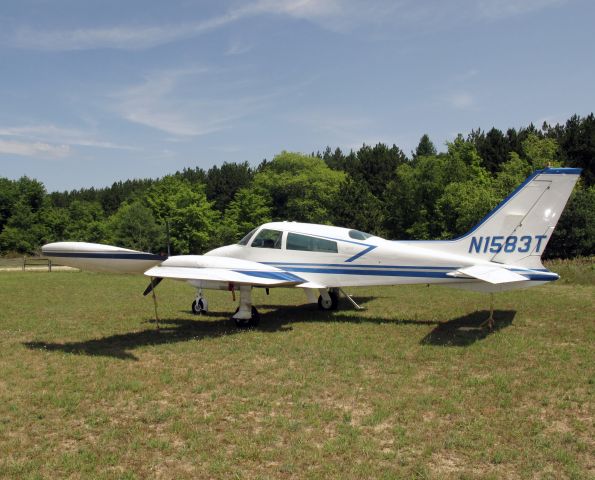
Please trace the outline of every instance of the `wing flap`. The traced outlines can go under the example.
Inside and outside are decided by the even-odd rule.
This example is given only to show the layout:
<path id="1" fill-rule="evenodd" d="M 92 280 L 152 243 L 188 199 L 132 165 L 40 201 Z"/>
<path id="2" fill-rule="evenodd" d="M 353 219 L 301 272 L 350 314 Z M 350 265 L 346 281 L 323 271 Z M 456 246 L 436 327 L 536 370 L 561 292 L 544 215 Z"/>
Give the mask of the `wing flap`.
<path id="1" fill-rule="evenodd" d="M 493 284 L 510 283 L 515 282 L 526 281 L 530 280 L 524 276 L 504 268 L 492 266 L 482 266 L 477 265 L 459 269 L 453 272 L 446 274 L 453 277 L 474 278 Z"/>

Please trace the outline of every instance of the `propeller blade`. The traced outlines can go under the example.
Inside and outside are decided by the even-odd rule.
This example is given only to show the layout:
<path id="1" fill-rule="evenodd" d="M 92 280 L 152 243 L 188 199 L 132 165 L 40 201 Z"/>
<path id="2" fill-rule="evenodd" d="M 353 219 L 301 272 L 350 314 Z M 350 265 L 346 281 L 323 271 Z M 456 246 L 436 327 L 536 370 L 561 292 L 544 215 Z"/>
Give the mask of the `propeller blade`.
<path id="1" fill-rule="evenodd" d="M 164 278 L 158 277 L 156 277 L 151 279 L 151 281 L 143 293 L 143 296 L 147 296 L 163 279 Z"/>

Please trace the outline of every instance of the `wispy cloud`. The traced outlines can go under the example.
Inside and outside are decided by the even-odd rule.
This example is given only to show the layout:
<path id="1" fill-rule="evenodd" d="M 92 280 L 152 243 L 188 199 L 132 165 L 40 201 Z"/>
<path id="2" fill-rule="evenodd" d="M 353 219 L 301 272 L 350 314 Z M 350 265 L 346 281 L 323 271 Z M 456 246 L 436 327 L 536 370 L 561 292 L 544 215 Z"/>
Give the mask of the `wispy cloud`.
<path id="1" fill-rule="evenodd" d="M 184 24 L 175 24 L 164 26 L 128 26 L 124 25 L 100 28 L 83 28 L 71 30 L 61 30 L 45 31 L 23 26 L 15 32 L 11 42 L 15 47 L 51 51 L 85 50 L 92 49 L 108 48 L 130 50 L 137 50 L 149 48 L 202 34 L 227 25 L 247 16 L 254 14 L 254 10 L 250 8 L 240 8 L 206 20 Z"/>
<path id="2" fill-rule="evenodd" d="M 62 158 L 68 156 L 70 153 L 70 147 L 67 145 L 52 145 L 47 143 L 37 142 L 30 142 L 6 140 L 0 139 L 0 154 L 14 155 L 31 157 L 48 158 Z"/>
<path id="3" fill-rule="evenodd" d="M 251 16 L 267 14 L 275 14 L 303 18 L 319 17 L 336 9 L 334 0 L 281 0 L 277 1 L 261 0 L 239 7 L 233 8 L 220 15 L 196 22 L 161 26 L 150 25 L 144 26 L 125 25 L 97 28 L 82 28 L 71 30 L 55 30 L 45 31 L 30 27 L 22 27 L 16 30 L 10 41 L 15 46 L 21 48 L 51 51 L 84 50 L 106 48 L 133 50 L 145 49 L 189 38 L 212 31 Z"/>
<path id="4" fill-rule="evenodd" d="M 459 92 L 448 95 L 445 100 L 453 107 L 460 110 L 466 110 L 471 108 L 475 106 L 476 101 L 473 95 L 467 92 Z"/>
<path id="5" fill-rule="evenodd" d="M 190 68 L 158 72 L 154 74 L 147 76 L 143 82 L 116 92 L 111 97 L 116 100 L 113 108 L 121 117 L 129 121 L 159 130 L 175 136 L 198 136 L 214 132 L 225 127 L 225 122 L 230 119 L 224 115 L 203 115 L 202 118 L 192 113 L 198 111 L 190 106 L 186 96 L 177 95 L 181 83 L 189 78 L 197 79 L 201 74 L 206 73 L 208 69 L 198 68 Z"/>
<path id="6" fill-rule="evenodd" d="M 27 139 L 31 145 L 38 143 L 56 145 L 64 145 L 70 147 L 77 146 L 112 149 L 135 150 L 138 148 L 132 146 L 119 144 L 98 139 L 95 135 L 84 130 L 78 129 L 60 127 L 50 124 L 43 125 L 34 125 L 11 127 L 0 127 L 0 137 Z"/>
<path id="7" fill-rule="evenodd" d="M 241 55 L 247 53 L 253 49 L 253 45 L 244 42 L 238 41 L 231 42 L 226 51 L 226 55 L 232 56 L 237 55 Z"/>
<path id="8" fill-rule="evenodd" d="M 422 28 L 437 22 L 446 25 L 460 22 L 461 18 L 481 20 L 492 20 L 515 16 L 563 4 L 568 0 L 454 0 L 450 2 L 432 0 L 422 3 L 412 0 L 378 0 L 372 3 L 364 0 L 256 0 L 238 7 L 231 8 L 219 15 L 193 22 L 164 25 L 123 25 L 99 27 L 79 28 L 68 30 L 44 30 L 29 26 L 24 26 L 4 35 L 10 45 L 20 48 L 50 51 L 71 51 L 107 48 L 129 50 L 140 50 L 194 37 L 216 30 L 250 17 L 266 15 L 298 19 L 315 23 L 324 29 L 337 31 L 356 28 L 371 24 L 383 24 L 403 28 Z M 238 50 L 237 46 L 229 51 Z"/>
<path id="9" fill-rule="evenodd" d="M 201 67 L 160 71 L 147 76 L 142 83 L 114 92 L 110 97 L 113 102 L 112 109 L 125 120 L 159 130 L 173 136 L 173 141 L 183 137 L 196 137 L 231 128 L 233 122 L 256 113 L 269 105 L 273 99 L 291 91 L 301 88 L 299 84 L 270 89 L 267 93 L 258 93 L 258 89 L 241 83 L 237 85 L 224 81 L 212 80 L 201 82 L 202 75 L 218 75 L 229 76 L 229 72 L 220 72 Z M 203 93 L 201 86 L 210 88 Z M 250 90 L 257 93 L 246 94 Z"/>

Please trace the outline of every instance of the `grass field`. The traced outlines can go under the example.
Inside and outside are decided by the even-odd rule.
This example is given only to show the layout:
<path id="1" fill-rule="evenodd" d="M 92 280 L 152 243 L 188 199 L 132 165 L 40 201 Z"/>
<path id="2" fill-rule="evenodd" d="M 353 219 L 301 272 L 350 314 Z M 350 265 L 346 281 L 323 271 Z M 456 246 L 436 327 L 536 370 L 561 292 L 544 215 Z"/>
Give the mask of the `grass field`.
<path id="1" fill-rule="evenodd" d="M 207 292 L 211 313 L 197 318 L 188 312 L 194 291 L 185 284 L 165 281 L 158 287 L 161 330 L 156 330 L 151 298 L 140 295 L 147 283 L 145 278 L 71 272 L 0 273 L 0 478 L 571 478 L 595 478 L 594 386 L 595 382 L 595 275 L 592 261 L 555 264 L 552 268 L 566 276 L 554 284 L 496 296 L 496 329 L 492 334 L 478 326 L 487 317 L 488 296 L 435 287 L 403 287 L 350 289 L 367 310 L 358 313 L 344 303 L 336 314 L 320 313 L 315 306 L 304 305 L 304 293 L 290 289 L 254 292 L 262 317 L 259 329 L 239 332 L 228 319 L 235 308 L 227 292 Z"/>

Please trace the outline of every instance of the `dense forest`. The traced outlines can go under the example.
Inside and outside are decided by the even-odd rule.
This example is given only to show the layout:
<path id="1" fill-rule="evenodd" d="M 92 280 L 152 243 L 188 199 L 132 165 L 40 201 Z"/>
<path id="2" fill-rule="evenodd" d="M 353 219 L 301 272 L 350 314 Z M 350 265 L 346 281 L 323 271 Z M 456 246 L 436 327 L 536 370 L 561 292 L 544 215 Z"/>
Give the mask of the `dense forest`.
<path id="1" fill-rule="evenodd" d="M 346 226 L 393 239 L 443 239 L 455 237 L 467 231 L 527 177 L 533 171 L 549 165 L 583 168 L 583 173 L 546 251 L 548 257 L 590 256 L 594 254 L 595 228 L 595 115 L 573 116 L 563 125 L 501 130 L 475 130 L 446 144 L 446 151 L 438 153 L 429 137 L 424 134 L 415 150 L 408 155 L 395 145 L 362 146 L 357 152 L 329 148 L 309 155 L 283 152 L 253 168 L 247 163 L 228 163 L 205 170 L 188 168 L 159 179 L 117 181 L 110 187 L 47 193 L 43 184 L 26 176 L 14 181 L 0 177 L 0 255 L 36 253 L 44 243 L 65 240 L 107 243 L 152 252 L 166 252 L 166 230 L 169 236 L 172 254 L 201 253 L 211 248 L 236 241 L 253 227 L 271 220 L 290 220 Z"/>

